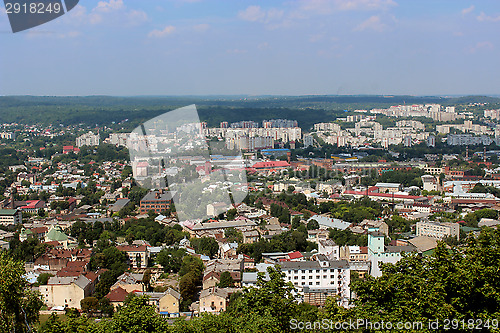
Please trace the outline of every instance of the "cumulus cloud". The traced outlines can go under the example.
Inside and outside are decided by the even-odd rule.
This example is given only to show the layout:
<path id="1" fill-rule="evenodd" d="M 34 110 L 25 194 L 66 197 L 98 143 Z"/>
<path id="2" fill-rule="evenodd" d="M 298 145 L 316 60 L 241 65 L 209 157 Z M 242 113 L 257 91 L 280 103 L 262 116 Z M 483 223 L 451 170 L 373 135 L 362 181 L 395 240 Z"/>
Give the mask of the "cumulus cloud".
<path id="1" fill-rule="evenodd" d="M 396 1 L 390 0 L 299 0 L 299 8 L 304 11 L 314 12 L 318 14 L 328 14 L 334 11 L 363 10 L 377 10 L 386 9 L 397 5 Z"/>
<path id="2" fill-rule="evenodd" d="M 267 10 L 262 9 L 261 6 L 253 5 L 246 8 L 245 10 L 239 11 L 238 16 L 241 19 L 245 21 L 256 22 L 269 23 L 273 21 L 281 19 L 284 15 L 284 11 L 274 8 Z"/>
<path id="3" fill-rule="evenodd" d="M 378 16 L 371 16 L 371 17 L 364 21 L 354 28 L 354 31 L 360 31 L 371 30 L 380 32 L 384 31 L 387 27 L 387 25 L 382 22 L 380 17 Z"/>
<path id="4" fill-rule="evenodd" d="M 483 12 L 481 12 L 477 18 L 478 21 L 485 22 L 496 22 L 500 21 L 500 15 L 496 16 L 489 16 L 487 15 Z"/>
<path id="5" fill-rule="evenodd" d="M 488 41 L 480 41 L 482 42 L 477 42 L 476 45 L 475 45 L 468 50 L 472 53 L 475 53 L 479 51 L 489 50 L 493 49 L 494 46 L 492 42 Z"/>
<path id="6" fill-rule="evenodd" d="M 158 30 L 156 29 L 150 32 L 149 31 L 148 37 L 153 38 L 162 38 L 167 36 L 170 35 L 175 32 L 176 28 L 174 26 L 168 25 L 170 26 L 167 26 L 163 29 L 162 30 Z"/>
<path id="7" fill-rule="evenodd" d="M 462 15 L 466 15 L 472 12 L 475 8 L 475 6 L 473 5 L 469 6 L 471 7 L 466 8 L 461 11 Z"/>
<path id="8" fill-rule="evenodd" d="M 89 11 L 83 5 L 78 5 L 66 15 L 66 20 L 69 20 L 71 23 L 79 25 L 84 24 L 90 24 L 94 25 L 108 23 L 115 25 L 126 26 L 136 26 L 149 20 L 148 15 L 142 10 L 131 9 L 126 6 L 122 0 L 111 0 L 107 1 L 99 1 L 95 7 Z"/>

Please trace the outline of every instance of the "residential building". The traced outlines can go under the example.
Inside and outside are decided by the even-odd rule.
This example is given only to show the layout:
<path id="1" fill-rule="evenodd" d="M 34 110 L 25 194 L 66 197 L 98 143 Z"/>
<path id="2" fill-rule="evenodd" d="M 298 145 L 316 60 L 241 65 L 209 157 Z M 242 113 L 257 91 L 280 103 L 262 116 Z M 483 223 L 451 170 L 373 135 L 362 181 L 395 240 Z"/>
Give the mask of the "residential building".
<path id="1" fill-rule="evenodd" d="M 436 178 L 436 177 L 429 175 L 425 175 L 421 177 L 423 184 L 423 190 L 428 191 L 439 191 L 440 189 L 439 182 Z"/>
<path id="2" fill-rule="evenodd" d="M 3 225 L 10 225 L 15 224 L 22 223 L 22 213 L 20 210 L 16 209 L 0 209 L 0 224 Z"/>
<path id="3" fill-rule="evenodd" d="M 162 292 L 134 292 L 138 296 L 149 296 L 149 304 L 155 306 L 157 312 L 163 316 L 172 317 L 179 317 L 180 308 L 181 296 L 179 292 L 170 287 L 166 291 Z"/>
<path id="4" fill-rule="evenodd" d="M 230 295 L 240 290 L 236 288 L 223 288 L 213 287 L 206 289 L 202 290 L 200 294 L 200 302 L 199 300 L 200 307 L 199 312 L 219 313 L 226 310 L 229 303 Z"/>
<path id="5" fill-rule="evenodd" d="M 444 222 L 444 223 L 435 222 L 427 221 L 420 221 L 416 223 L 416 236 L 425 236 L 434 238 L 438 239 L 442 239 L 449 236 L 459 239 L 460 229 L 460 225 L 457 223 Z"/>
<path id="6" fill-rule="evenodd" d="M 99 133 L 97 134 L 93 134 L 90 130 L 89 132 L 82 135 L 76 138 L 76 145 L 79 149 L 83 146 L 95 146 L 99 145 L 100 141 L 100 137 Z"/>
<path id="7" fill-rule="evenodd" d="M 175 195 L 175 192 L 172 192 L 164 190 L 160 190 L 156 191 L 151 191 L 144 196 L 144 197 L 140 202 L 140 207 L 139 209 L 141 214 L 147 214 L 151 210 L 158 214 L 169 209 Z"/>
<path id="8" fill-rule="evenodd" d="M 121 251 L 126 252 L 128 258 L 128 262 L 131 267 L 144 268 L 148 266 L 149 254 L 147 245 L 120 245 L 116 248 Z"/>
<path id="9" fill-rule="evenodd" d="M 128 293 L 139 291 L 144 291 L 144 286 L 142 282 L 143 277 L 144 273 L 137 273 L 125 272 L 117 278 L 117 280 L 110 288 L 111 291 L 115 289 L 120 288 L 124 290 Z"/>
<path id="10" fill-rule="evenodd" d="M 51 277 L 46 285 L 41 285 L 39 288 L 43 300 L 47 307 L 64 307 L 81 309 L 80 301 L 84 298 L 90 296 L 93 288 L 93 281 L 83 275 L 76 277 Z"/>
<path id="11" fill-rule="evenodd" d="M 325 255 L 317 254 L 316 260 L 302 261 L 288 261 L 280 262 L 282 272 L 285 273 L 285 282 L 291 282 L 301 293 L 330 293 L 340 296 L 340 305 L 347 305 L 350 298 L 350 269 L 347 260 L 331 260 Z"/>

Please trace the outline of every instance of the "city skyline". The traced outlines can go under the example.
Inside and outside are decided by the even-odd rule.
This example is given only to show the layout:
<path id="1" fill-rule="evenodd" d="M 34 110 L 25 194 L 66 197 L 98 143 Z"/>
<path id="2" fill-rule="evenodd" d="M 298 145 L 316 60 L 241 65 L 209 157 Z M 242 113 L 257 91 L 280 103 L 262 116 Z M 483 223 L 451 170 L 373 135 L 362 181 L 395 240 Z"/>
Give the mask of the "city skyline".
<path id="1" fill-rule="evenodd" d="M 0 36 L 4 51 L 0 56 L 0 95 L 113 95 L 126 96 L 149 95 L 337 95 L 498 95 L 499 69 L 497 65 L 499 38 L 495 32 L 500 24 L 500 5 L 493 1 L 474 2 L 470 1 L 419 2 L 384 0 L 248 2 L 219 1 L 215 2 L 186 0 L 140 2 L 123 0 L 82 2 L 65 16 L 29 31 L 12 35 L 3 6 L 0 15 Z"/>

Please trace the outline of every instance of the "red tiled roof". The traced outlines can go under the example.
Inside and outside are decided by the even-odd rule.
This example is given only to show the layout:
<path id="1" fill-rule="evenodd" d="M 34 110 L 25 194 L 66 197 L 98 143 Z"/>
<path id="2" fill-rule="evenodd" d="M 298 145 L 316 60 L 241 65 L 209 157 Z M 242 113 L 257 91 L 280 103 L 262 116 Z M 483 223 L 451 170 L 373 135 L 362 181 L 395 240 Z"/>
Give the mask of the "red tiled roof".
<path id="1" fill-rule="evenodd" d="M 368 192 L 368 197 L 369 196 L 378 197 L 382 197 L 400 199 L 416 199 L 423 198 L 423 196 L 415 196 L 398 194 L 384 193 L 380 193 Z M 366 195 L 367 193 L 364 191 L 345 191 L 344 194 L 359 195 Z"/>
<path id="2" fill-rule="evenodd" d="M 118 250 L 126 252 L 144 252 L 147 250 L 147 246 L 145 245 L 136 246 L 134 245 L 120 245 L 116 247 Z"/>
<path id="3" fill-rule="evenodd" d="M 296 259 L 301 258 L 304 256 L 298 251 L 294 251 L 296 252 L 292 252 L 288 253 L 288 257 L 291 259 Z"/>
<path id="4" fill-rule="evenodd" d="M 265 162 L 258 162 L 252 166 L 252 168 L 257 169 L 277 168 L 289 167 L 290 165 L 288 162 L 284 161 L 269 161 Z"/>
<path id="5" fill-rule="evenodd" d="M 117 288 L 112 290 L 105 296 L 105 297 L 109 299 L 110 302 L 124 302 L 128 294 L 128 292 L 124 289 L 120 287 Z"/>

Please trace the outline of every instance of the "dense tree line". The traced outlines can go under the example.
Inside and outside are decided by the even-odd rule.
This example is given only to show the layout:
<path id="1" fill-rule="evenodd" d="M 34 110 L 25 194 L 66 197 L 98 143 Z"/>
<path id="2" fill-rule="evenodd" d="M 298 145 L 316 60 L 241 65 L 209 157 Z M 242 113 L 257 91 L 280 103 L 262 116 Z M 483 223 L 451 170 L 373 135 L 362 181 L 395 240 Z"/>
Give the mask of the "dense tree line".
<path id="1" fill-rule="evenodd" d="M 308 234 L 304 224 L 302 227 L 296 230 L 287 231 L 275 236 L 268 240 L 266 238 L 262 238 L 258 241 L 250 244 L 240 244 L 237 251 L 248 255 L 258 261 L 260 261 L 262 257 L 262 253 L 275 252 L 305 251 L 310 251 L 317 248 L 317 244 L 307 241 Z"/>

